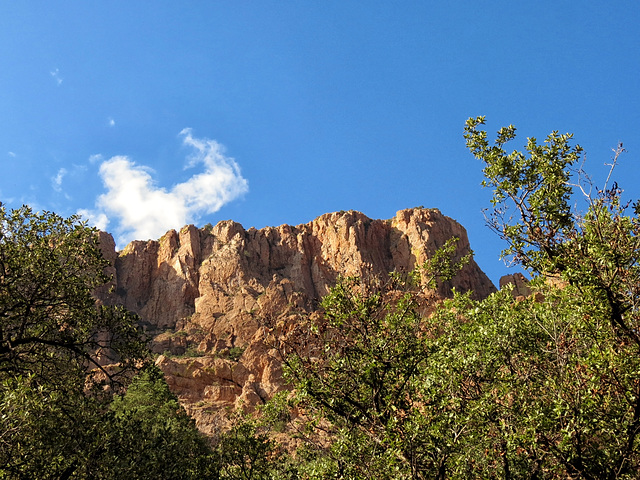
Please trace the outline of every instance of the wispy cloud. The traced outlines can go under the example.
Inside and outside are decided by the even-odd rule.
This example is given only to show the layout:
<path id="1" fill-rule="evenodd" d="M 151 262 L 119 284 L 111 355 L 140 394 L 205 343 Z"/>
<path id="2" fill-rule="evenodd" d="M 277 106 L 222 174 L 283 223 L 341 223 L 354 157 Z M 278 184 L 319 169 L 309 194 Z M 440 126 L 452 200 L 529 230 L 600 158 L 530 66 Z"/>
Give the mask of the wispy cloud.
<path id="1" fill-rule="evenodd" d="M 57 68 L 54 70 L 50 71 L 50 74 L 56 82 L 56 83 L 59 87 L 63 82 L 63 78 L 60 75 L 59 69 Z"/>
<path id="2" fill-rule="evenodd" d="M 202 170 L 183 182 L 174 185 L 169 189 L 156 185 L 153 179 L 153 170 L 143 165 L 138 165 L 126 156 L 116 156 L 101 162 L 99 174 L 107 191 L 96 199 L 96 209 L 78 212 L 101 229 L 114 228 L 118 245 L 122 246 L 134 239 L 156 239 L 172 228 L 179 228 L 185 224 L 195 222 L 201 215 L 214 213 L 227 203 L 248 192 L 248 181 L 242 177 L 239 167 L 233 158 L 227 157 L 222 146 L 214 140 L 195 138 L 189 128 L 180 132 L 185 145 L 193 148 L 193 154 L 188 157 L 186 168 L 198 167 Z M 112 219 L 115 224 L 112 228 Z"/>
<path id="3" fill-rule="evenodd" d="M 107 122 L 108 126 L 113 127 L 114 127 L 116 123 L 115 121 L 112 117 L 108 117 Z"/>
<path id="4" fill-rule="evenodd" d="M 57 173 L 51 180 L 53 189 L 58 192 L 61 192 L 62 188 L 62 184 L 64 176 L 68 173 L 66 169 L 64 168 L 60 168 Z"/>
<path id="5" fill-rule="evenodd" d="M 0 203 L 7 203 L 9 204 L 14 203 L 15 199 L 12 197 L 5 197 L 1 189 L 0 191 Z"/>
<path id="6" fill-rule="evenodd" d="M 9 157 L 15 158 L 17 156 L 16 153 L 12 152 L 14 151 L 9 151 L 8 153 L 7 151 Z"/>

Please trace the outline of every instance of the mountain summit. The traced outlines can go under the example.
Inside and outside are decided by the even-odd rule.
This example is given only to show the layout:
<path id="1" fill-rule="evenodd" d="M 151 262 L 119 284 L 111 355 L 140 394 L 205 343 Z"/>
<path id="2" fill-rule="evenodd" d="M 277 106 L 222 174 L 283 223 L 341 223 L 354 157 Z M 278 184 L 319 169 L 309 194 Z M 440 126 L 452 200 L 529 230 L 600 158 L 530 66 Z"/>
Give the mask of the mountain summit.
<path id="1" fill-rule="evenodd" d="M 104 255 L 111 262 L 113 279 L 110 289 L 103 289 L 98 295 L 104 303 L 123 305 L 139 315 L 154 352 L 160 354 L 156 362 L 164 371 L 169 385 L 205 433 L 213 433 L 219 415 L 224 407 L 243 405 L 246 409 L 260 404 L 285 387 L 278 358 L 263 341 L 262 320 L 266 318 L 292 322 L 301 312 L 311 313 L 339 276 L 384 276 L 393 271 L 407 272 L 422 263 L 451 237 L 459 238 L 455 257 L 461 257 L 470 251 L 467 234 L 462 226 L 436 209 L 415 208 L 398 211 L 394 219 L 373 220 L 356 211 L 329 213 L 303 225 L 244 229 L 239 223 L 223 221 L 212 227 L 199 229 L 190 224 L 179 231 L 171 230 L 157 241 L 134 241 L 118 253 L 112 236 L 102 231 L 100 240 Z M 474 297 L 483 298 L 496 288 L 472 259 L 454 279 L 441 287 L 439 295 L 447 295 L 453 286 L 460 291 L 472 291 Z"/>

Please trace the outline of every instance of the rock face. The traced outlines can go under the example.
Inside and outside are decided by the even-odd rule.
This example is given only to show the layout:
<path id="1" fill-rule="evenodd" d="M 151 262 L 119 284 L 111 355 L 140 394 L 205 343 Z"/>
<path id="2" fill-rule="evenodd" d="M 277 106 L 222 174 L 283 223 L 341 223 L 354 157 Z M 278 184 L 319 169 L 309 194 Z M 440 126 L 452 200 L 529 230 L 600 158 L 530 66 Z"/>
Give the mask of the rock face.
<path id="1" fill-rule="evenodd" d="M 523 299 L 531 295 L 531 289 L 529 286 L 529 282 L 522 273 L 518 273 L 507 275 L 500 278 L 499 283 L 500 290 L 508 285 L 513 285 L 512 290 L 512 295 L 517 299 Z"/>
<path id="2" fill-rule="evenodd" d="M 468 236 L 462 226 L 434 209 L 410 209 L 400 211 L 391 220 L 372 220 L 356 211 L 325 214 L 304 225 L 245 229 L 233 221 L 222 221 L 209 230 L 186 225 L 178 232 L 171 230 L 158 241 L 135 241 L 118 253 L 110 234 L 101 234 L 101 245 L 106 258 L 111 261 L 115 280 L 110 292 L 105 289 L 98 293 L 103 302 L 122 305 L 139 315 L 143 326 L 150 337 L 153 351 L 160 354 L 156 362 L 165 372 L 168 383 L 205 433 L 214 431 L 217 413 L 225 407 L 243 406 L 250 409 L 284 388 L 280 364 L 274 353 L 263 342 L 260 319 L 286 317 L 301 311 L 312 312 L 339 275 L 383 275 L 393 271 L 408 271 L 424 261 L 451 237 L 459 237 L 457 257 L 469 252 Z M 472 260 L 451 284 L 443 287 L 443 294 L 453 286 L 462 291 L 473 290 L 475 297 L 483 298 L 496 288 Z"/>

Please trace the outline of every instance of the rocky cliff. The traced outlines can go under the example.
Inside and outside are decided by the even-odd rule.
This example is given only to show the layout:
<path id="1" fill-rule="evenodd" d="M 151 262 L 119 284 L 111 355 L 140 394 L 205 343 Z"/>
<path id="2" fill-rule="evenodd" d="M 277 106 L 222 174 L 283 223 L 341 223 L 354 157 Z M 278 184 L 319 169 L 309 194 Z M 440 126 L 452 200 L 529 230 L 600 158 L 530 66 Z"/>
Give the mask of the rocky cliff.
<path id="1" fill-rule="evenodd" d="M 464 227 L 436 210 L 419 208 L 399 211 L 391 220 L 373 220 L 356 211 L 325 214 L 304 225 L 245 229 L 233 221 L 224 221 L 209 229 L 199 229 L 191 225 L 167 232 L 159 241 L 134 241 L 122 251 L 116 252 L 112 236 L 101 233 L 101 247 L 112 265 L 113 284 L 99 293 L 105 303 L 122 304 L 139 315 L 143 326 L 150 338 L 153 351 L 158 354 L 157 363 L 165 373 L 169 384 L 203 431 L 211 433 L 215 427 L 217 414 L 225 407 L 242 405 L 249 408 L 261 403 L 283 387 L 280 364 L 274 353 L 264 344 L 260 323 L 261 318 L 287 317 L 302 311 L 311 312 L 339 275 L 383 275 L 393 271 L 409 271 L 452 237 L 460 238 L 456 255 L 461 256 L 469 251 L 469 242 Z M 454 286 L 459 290 L 473 290 L 475 297 L 484 297 L 496 288 L 472 260 L 451 284 L 443 287 L 442 294 Z"/>

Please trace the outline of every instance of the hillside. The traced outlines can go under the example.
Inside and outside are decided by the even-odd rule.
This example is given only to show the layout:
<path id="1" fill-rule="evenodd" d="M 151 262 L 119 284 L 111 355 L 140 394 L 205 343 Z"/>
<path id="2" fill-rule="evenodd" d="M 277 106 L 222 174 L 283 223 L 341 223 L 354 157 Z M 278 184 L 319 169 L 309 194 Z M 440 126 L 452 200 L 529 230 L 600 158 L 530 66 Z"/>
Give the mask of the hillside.
<path id="1" fill-rule="evenodd" d="M 263 342 L 261 319 L 294 322 L 297 314 L 313 311 L 339 275 L 384 275 L 392 271 L 408 271 L 424 261 L 450 237 L 459 237 L 457 256 L 465 255 L 470 248 L 465 228 L 436 209 L 416 208 L 399 211 L 393 219 L 373 220 L 356 211 L 325 214 L 305 225 L 245 229 L 238 223 L 223 221 L 208 229 L 199 229 L 191 225 L 167 232 L 159 241 L 134 241 L 118 253 L 111 234 L 101 233 L 101 248 L 112 265 L 113 283 L 99 292 L 100 299 L 107 304 L 121 304 L 138 314 L 162 369 L 171 388 L 205 433 L 214 433 L 218 415 L 225 407 L 251 407 L 262 403 L 284 387 L 278 358 Z M 440 294 L 447 294 L 452 286 L 461 291 L 473 290 L 475 298 L 484 298 L 496 288 L 472 259 L 451 284 L 444 285 Z"/>

